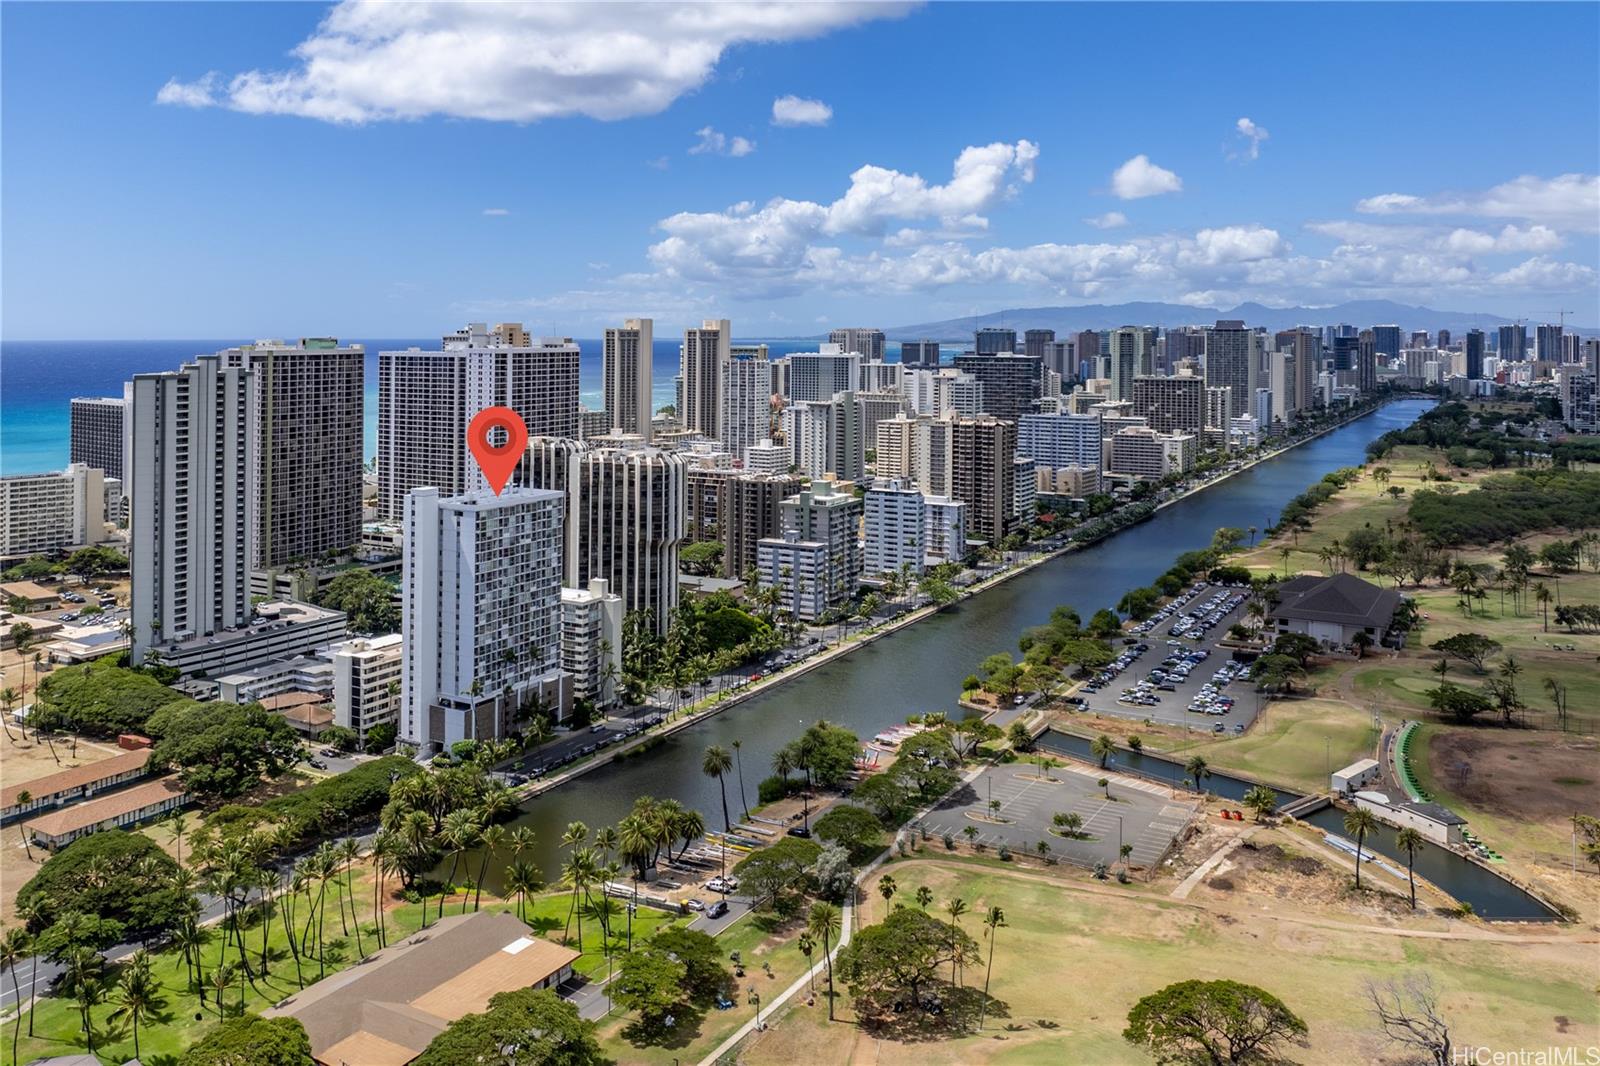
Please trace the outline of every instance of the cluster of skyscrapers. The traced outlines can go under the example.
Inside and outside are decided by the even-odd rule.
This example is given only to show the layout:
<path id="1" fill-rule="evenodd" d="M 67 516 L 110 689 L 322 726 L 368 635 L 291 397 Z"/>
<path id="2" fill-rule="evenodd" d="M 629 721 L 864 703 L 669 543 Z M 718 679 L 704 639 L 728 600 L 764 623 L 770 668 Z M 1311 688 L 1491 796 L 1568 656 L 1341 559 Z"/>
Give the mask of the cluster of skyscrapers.
<path id="1" fill-rule="evenodd" d="M 135 374 L 120 397 L 73 400 L 70 470 L 6 482 L 9 554 L 96 542 L 124 515 L 132 575 L 131 642 L 136 662 L 155 655 L 189 673 L 227 673 L 231 692 L 270 690 L 268 653 L 304 675 L 303 655 L 323 655 L 339 723 L 363 733 L 385 723 L 425 750 L 513 731 L 536 710 L 564 717 L 576 702 L 615 703 L 625 612 L 665 633 L 680 601 L 679 550 L 691 541 L 719 544 L 719 571 L 700 586 L 774 588 L 779 609 L 804 623 L 826 618 L 870 582 L 952 560 L 1026 530 L 1040 506 L 1060 506 L 1188 472 L 1203 449 L 1252 447 L 1312 411 L 1346 404 L 1388 382 L 1470 392 L 1550 380 L 1592 428 L 1598 343 L 1541 325 L 1530 344 L 1521 324 L 1454 338 L 1381 326 L 1298 327 L 1273 333 L 1234 319 L 1184 327 L 1129 326 L 1057 337 L 1053 330 L 985 328 L 950 359 L 936 340 L 903 341 L 897 362 L 881 329 L 837 329 L 813 350 L 774 357 L 765 344 L 736 344 L 727 318 L 683 331 L 672 408 L 652 410 L 653 321 L 641 317 L 604 331 L 601 411 L 580 405 L 580 346 L 569 337 L 533 337 L 517 323 L 474 324 L 442 337 L 437 348 L 379 352 L 376 465 L 363 471 L 363 348 L 330 338 L 266 341 L 201 356 L 173 371 Z M 342 616 L 301 603 L 352 564 L 391 580 L 404 624 L 398 635 L 348 635 Z M 480 409 L 498 404 L 518 411 L 530 435 L 527 450 L 502 494 L 492 493 L 467 449 L 467 424 Z M 22 521 L 22 500 L 54 519 Z"/>

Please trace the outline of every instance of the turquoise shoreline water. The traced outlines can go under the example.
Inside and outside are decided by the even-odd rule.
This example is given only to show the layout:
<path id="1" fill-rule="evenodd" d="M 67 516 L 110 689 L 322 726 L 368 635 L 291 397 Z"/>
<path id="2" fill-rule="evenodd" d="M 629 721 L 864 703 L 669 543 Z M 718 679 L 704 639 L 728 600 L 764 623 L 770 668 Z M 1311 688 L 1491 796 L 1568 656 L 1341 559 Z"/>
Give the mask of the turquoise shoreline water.
<path id="1" fill-rule="evenodd" d="M 79 396 L 121 395 L 122 383 L 135 373 L 174 369 L 193 356 L 244 342 L 240 339 L 144 341 L 0 341 L 0 476 L 59 470 L 69 461 L 70 399 Z M 366 457 L 375 454 L 376 420 L 377 352 L 414 346 L 437 349 L 439 342 L 436 338 L 340 338 L 346 342 L 366 345 Z M 657 407 L 673 402 L 679 343 L 676 338 L 656 341 L 653 362 L 653 401 Z M 593 410 L 600 407 L 601 373 L 599 340 L 580 339 L 582 402 Z M 769 342 L 773 356 L 817 349 L 813 342 Z M 898 344 L 890 344 L 889 359 L 898 358 Z"/>

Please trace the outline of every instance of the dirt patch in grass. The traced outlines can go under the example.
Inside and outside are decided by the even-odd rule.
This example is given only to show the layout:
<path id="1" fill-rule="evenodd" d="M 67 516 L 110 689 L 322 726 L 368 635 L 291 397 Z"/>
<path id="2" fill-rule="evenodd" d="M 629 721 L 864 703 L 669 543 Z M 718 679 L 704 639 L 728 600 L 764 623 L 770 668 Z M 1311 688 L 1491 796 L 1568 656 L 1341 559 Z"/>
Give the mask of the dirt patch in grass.
<path id="1" fill-rule="evenodd" d="M 1320 906 L 1341 905 L 1346 902 L 1359 906 L 1363 912 L 1401 916 L 1410 911 L 1406 901 L 1385 893 L 1363 891 L 1357 899 L 1351 875 L 1325 863 L 1322 859 L 1264 833 L 1241 844 L 1202 884 L 1202 893 L 1221 897 L 1232 896 L 1256 899 L 1267 897 L 1295 904 Z"/>
<path id="2" fill-rule="evenodd" d="M 1590 810 L 1600 806 L 1600 739 L 1581 736 L 1484 728 L 1434 731 L 1429 739 L 1428 761 L 1435 778 L 1462 800 L 1493 815 L 1530 822 L 1552 824 L 1565 821 L 1575 809 Z"/>

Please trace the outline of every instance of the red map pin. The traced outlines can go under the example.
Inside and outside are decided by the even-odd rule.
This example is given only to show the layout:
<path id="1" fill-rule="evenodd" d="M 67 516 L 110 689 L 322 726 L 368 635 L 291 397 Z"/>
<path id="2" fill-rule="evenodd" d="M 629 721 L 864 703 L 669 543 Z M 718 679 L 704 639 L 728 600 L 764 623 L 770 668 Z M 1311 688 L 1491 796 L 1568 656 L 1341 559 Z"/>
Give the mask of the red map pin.
<path id="1" fill-rule="evenodd" d="M 528 433 L 524 421 L 514 410 L 503 406 L 494 406 L 482 410 L 472 420 L 467 435 L 469 448 L 480 469 L 497 496 L 501 493 L 526 450 Z M 491 434 L 497 429 L 503 431 L 506 440 L 497 446 L 491 442 Z"/>

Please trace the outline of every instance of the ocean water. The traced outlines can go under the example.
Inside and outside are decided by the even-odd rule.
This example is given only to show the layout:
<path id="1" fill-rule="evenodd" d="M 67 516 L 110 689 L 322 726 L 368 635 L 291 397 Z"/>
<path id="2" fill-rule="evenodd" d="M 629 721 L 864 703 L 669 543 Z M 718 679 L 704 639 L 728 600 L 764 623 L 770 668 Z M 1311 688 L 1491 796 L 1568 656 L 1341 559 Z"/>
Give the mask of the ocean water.
<path id="1" fill-rule="evenodd" d="M 134 373 L 172 370 L 196 356 L 254 340 L 250 338 L 226 339 L 109 341 L 0 341 L 0 476 L 63 469 L 69 457 L 70 399 L 81 396 L 121 396 L 123 383 Z M 437 350 L 439 337 L 427 338 L 340 338 L 343 343 L 363 343 L 366 351 L 366 454 L 370 459 L 376 450 L 377 352 L 414 346 Z M 674 402 L 673 378 L 678 369 L 678 339 L 656 339 L 653 356 L 653 398 L 655 408 Z M 579 338 L 582 402 L 592 410 L 601 407 L 601 341 Z M 816 350 L 815 341 L 768 341 L 772 356 Z M 898 359 L 898 345 L 890 343 L 887 359 Z"/>

